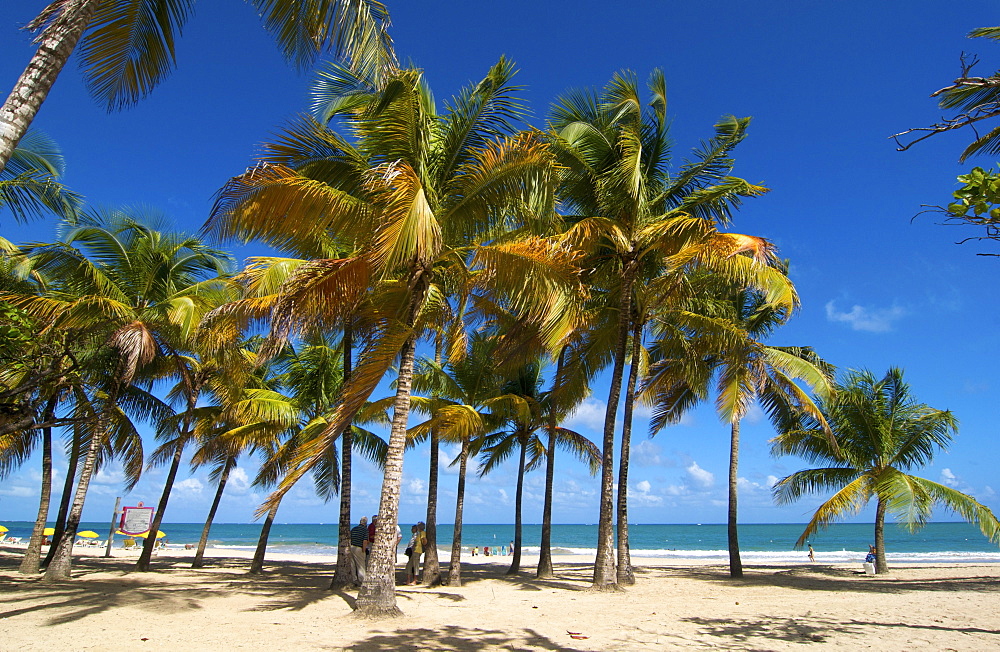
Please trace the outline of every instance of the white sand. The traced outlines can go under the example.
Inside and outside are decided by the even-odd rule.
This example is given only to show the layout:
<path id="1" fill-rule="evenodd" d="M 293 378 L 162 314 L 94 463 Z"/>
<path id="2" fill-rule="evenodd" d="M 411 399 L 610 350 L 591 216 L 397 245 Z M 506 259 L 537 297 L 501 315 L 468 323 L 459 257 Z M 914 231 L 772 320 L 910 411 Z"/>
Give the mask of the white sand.
<path id="1" fill-rule="evenodd" d="M 170 550 L 158 553 L 150 573 L 131 573 L 137 553 L 117 550 L 111 560 L 89 555 L 103 553 L 84 549 L 75 561 L 74 580 L 52 585 L 18 574 L 19 548 L 0 545 L 0 650 L 459 650 L 660 650 L 698 648 L 771 650 L 802 649 L 803 644 L 819 643 L 825 648 L 895 650 L 1000 650 L 1000 565 L 912 565 L 894 568 L 890 576 L 866 577 L 858 565 L 748 566 L 743 580 L 731 580 L 725 567 L 635 558 L 637 585 L 615 594 L 589 592 L 592 560 L 574 556 L 557 557 L 556 580 L 535 580 L 533 557 L 523 559 L 521 575 L 505 577 L 510 557 L 463 558 L 463 587 L 399 587 L 397 601 L 405 616 L 383 621 L 358 620 L 350 609 L 357 591 L 329 592 L 334 557 L 270 555 L 264 575 L 248 575 L 248 553 L 214 548 L 206 569 L 189 569 L 192 551 Z"/>

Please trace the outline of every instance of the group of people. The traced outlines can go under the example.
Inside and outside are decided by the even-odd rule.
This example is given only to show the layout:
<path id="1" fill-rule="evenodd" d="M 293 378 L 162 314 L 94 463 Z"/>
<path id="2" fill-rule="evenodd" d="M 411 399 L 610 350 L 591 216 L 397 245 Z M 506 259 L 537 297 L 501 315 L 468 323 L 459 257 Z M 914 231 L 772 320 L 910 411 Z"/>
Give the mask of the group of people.
<path id="1" fill-rule="evenodd" d="M 501 547 L 493 546 L 494 547 L 486 546 L 483 549 L 483 555 L 486 556 L 496 555 L 505 556 L 513 556 L 514 542 L 512 541 L 509 546 L 499 546 Z M 477 545 L 471 548 L 471 555 L 476 557 L 479 553 L 479 549 Z"/>
<path id="2" fill-rule="evenodd" d="M 372 545 L 374 545 L 378 514 L 372 516 L 370 524 L 366 517 L 362 517 L 358 525 L 351 529 L 350 535 L 351 543 L 351 557 L 355 575 L 359 584 L 364 582 L 367 572 L 367 565 Z M 406 585 L 416 584 L 419 573 L 421 557 L 424 553 L 427 541 L 424 522 L 420 522 L 410 528 L 412 535 L 405 552 L 408 558 L 406 569 Z M 398 545 L 402 538 L 402 533 L 398 523 L 395 527 L 395 536 L 394 547 L 398 549 Z"/>

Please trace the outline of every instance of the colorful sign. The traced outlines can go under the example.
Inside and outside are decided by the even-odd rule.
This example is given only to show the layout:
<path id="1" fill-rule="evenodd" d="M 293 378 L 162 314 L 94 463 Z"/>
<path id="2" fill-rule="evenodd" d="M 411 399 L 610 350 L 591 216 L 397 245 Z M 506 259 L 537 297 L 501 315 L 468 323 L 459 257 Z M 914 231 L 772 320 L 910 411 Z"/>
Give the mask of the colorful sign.
<path id="1" fill-rule="evenodd" d="M 150 507 L 143 507 L 141 502 L 139 506 L 131 507 L 123 507 L 120 530 L 123 534 L 132 535 L 139 535 L 150 531 L 154 509 Z"/>

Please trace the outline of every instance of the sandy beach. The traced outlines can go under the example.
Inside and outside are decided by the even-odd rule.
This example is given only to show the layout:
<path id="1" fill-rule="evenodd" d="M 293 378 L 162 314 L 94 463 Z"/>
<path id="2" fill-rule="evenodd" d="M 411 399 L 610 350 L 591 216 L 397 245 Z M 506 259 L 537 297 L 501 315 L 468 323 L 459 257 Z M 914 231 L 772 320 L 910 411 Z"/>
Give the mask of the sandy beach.
<path id="1" fill-rule="evenodd" d="M 75 558 L 74 580 L 52 585 L 17 573 L 18 547 L 0 547 L 0 650 L 220 650 L 639 650 L 697 648 L 764 650 L 800 649 L 805 644 L 847 649 L 910 650 L 1000 650 L 1000 565 L 908 565 L 894 568 L 890 576 L 866 577 L 859 566 L 813 564 L 787 567 L 749 566 L 743 580 L 730 580 L 726 568 L 714 565 L 657 565 L 656 560 L 635 558 L 637 585 L 615 594 L 588 592 L 591 562 L 569 556 L 557 557 L 557 579 L 534 580 L 534 558 L 526 558 L 520 576 L 504 577 L 510 558 L 466 558 L 463 587 L 399 587 L 397 601 L 405 616 L 394 620 L 368 621 L 353 617 L 352 604 L 357 591 L 329 592 L 333 557 L 271 557 L 263 575 L 247 574 L 248 559 L 233 550 L 211 550 L 208 568 L 190 569 L 191 550 L 162 550 L 154 560 L 155 573 L 131 573 L 136 554 L 118 550 L 108 559 L 83 552 Z"/>

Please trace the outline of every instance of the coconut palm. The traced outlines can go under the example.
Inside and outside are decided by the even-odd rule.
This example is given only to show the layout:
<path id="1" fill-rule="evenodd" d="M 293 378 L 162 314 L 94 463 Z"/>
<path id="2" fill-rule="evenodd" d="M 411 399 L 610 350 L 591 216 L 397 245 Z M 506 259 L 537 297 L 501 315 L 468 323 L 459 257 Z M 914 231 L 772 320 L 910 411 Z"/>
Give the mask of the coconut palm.
<path id="1" fill-rule="evenodd" d="M 551 137 L 559 161 L 564 168 L 559 195 L 566 221 L 571 224 L 567 237 L 590 254 L 583 268 L 591 270 L 589 281 L 596 290 L 595 299 L 609 315 L 593 323 L 608 325 L 615 337 L 611 349 L 612 365 L 602 446 L 602 481 L 594 588 L 601 590 L 617 588 L 613 541 L 613 477 L 615 422 L 619 404 L 636 288 L 660 276 L 663 288 L 672 287 L 692 266 L 709 265 L 743 284 L 767 286 L 773 300 L 791 301 L 790 293 L 767 269 L 772 254 L 769 243 L 757 237 L 720 233 L 716 226 L 728 224 L 733 210 L 746 197 L 756 196 L 767 190 L 729 175 L 734 163 L 729 153 L 745 136 L 749 118 L 726 117 L 716 125 L 716 135 L 673 175 L 669 170 L 669 145 L 665 82 L 661 71 L 655 70 L 648 81 L 652 100 L 644 107 L 633 72 L 617 73 L 602 92 L 574 91 L 559 99 L 550 112 Z"/>
<path id="2" fill-rule="evenodd" d="M 150 92 L 175 66 L 175 41 L 194 9 L 195 0 L 53 0 L 25 28 L 37 34 L 38 50 L 29 62 L 0 111 L 0 171 L 4 167 L 53 86 L 55 80 L 78 44 L 82 73 L 92 96 L 110 111 L 132 105 Z M 383 4 L 374 0 L 248 0 L 276 40 L 284 56 L 301 68 L 311 64 L 323 51 L 332 51 L 360 70 L 382 74 L 396 65 L 387 31 L 388 15 Z"/>
<path id="3" fill-rule="evenodd" d="M 709 275 L 700 279 L 708 283 L 708 291 L 698 301 L 664 315 L 658 325 L 657 362 L 653 365 L 645 392 L 654 406 L 651 433 L 656 434 L 664 425 L 677 421 L 685 409 L 707 396 L 714 376 L 717 396 L 716 407 L 721 419 L 730 425 L 730 444 L 728 530 L 731 577 L 742 577 L 737 525 L 738 505 L 737 500 L 740 423 L 753 403 L 759 402 L 776 428 L 781 431 L 802 414 L 811 415 L 822 428 L 825 421 L 809 393 L 795 383 L 797 379 L 821 396 L 828 396 L 832 381 L 832 368 L 807 347 L 781 347 L 765 344 L 764 340 L 786 321 L 789 311 L 786 306 L 773 304 L 760 292 L 749 290 L 727 291 L 717 285 L 718 280 Z"/>
<path id="4" fill-rule="evenodd" d="M 550 414 L 555 410 L 559 421 L 558 408 L 552 406 L 552 396 L 542 392 L 542 365 L 538 361 L 521 366 L 514 373 L 514 377 L 507 380 L 499 390 L 504 393 L 488 402 L 494 414 L 504 419 L 504 428 L 483 437 L 480 454 L 483 459 L 478 472 L 480 478 L 491 472 L 517 452 L 518 464 L 515 499 L 515 531 L 512 562 L 506 574 L 513 575 L 518 573 L 521 559 L 523 486 L 525 474 L 540 467 L 548 458 L 556 446 L 564 448 L 589 464 L 592 472 L 596 473 L 600 463 L 600 452 L 596 445 L 581 434 L 565 428 L 550 427 Z M 546 431 L 547 437 L 542 439 L 541 431 Z"/>
<path id="5" fill-rule="evenodd" d="M 890 368 L 881 379 L 866 371 L 851 371 L 835 388 L 835 394 L 820 404 L 821 411 L 837 439 L 834 447 L 815 419 L 806 418 L 781 432 L 773 441 L 773 452 L 779 455 L 794 454 L 821 466 L 795 472 L 777 481 L 773 490 L 776 502 L 784 505 L 812 493 L 836 492 L 820 505 L 795 546 L 801 546 L 814 533 L 842 517 L 859 512 L 872 498 L 876 499 L 875 525 L 876 573 L 888 573 L 884 536 L 885 514 L 891 514 L 911 532 L 925 524 L 935 504 L 945 506 L 977 526 L 990 541 L 1000 542 L 1000 524 L 990 509 L 956 489 L 907 473 L 930 463 L 937 451 L 947 449 L 958 429 L 958 419 L 949 411 L 932 408 L 916 399 L 899 368 Z"/>
<path id="6" fill-rule="evenodd" d="M 276 313 L 277 330 L 287 332 L 304 304 L 320 305 L 327 324 L 341 323 L 366 295 L 379 311 L 325 439 L 332 439 L 348 424 L 397 358 L 396 391 L 375 544 L 369 559 L 369 572 L 358 598 L 358 610 L 369 615 L 395 615 L 394 544 L 415 350 L 427 314 L 450 297 L 441 279 L 453 278 L 451 298 L 462 316 L 476 294 L 493 293 L 507 298 L 515 311 L 543 323 L 546 337 L 557 338 L 564 326 L 563 314 L 578 283 L 574 253 L 557 241 L 521 234 L 515 239 L 506 234 L 536 220 L 538 197 L 551 192 L 551 158 L 537 134 L 511 135 L 523 111 L 510 82 L 515 68 L 502 59 L 481 83 L 455 97 L 446 114 L 438 114 L 420 70 L 401 70 L 377 87 L 338 68 L 340 95 L 329 98 L 320 109 L 324 119 L 336 116 L 357 138 L 356 145 L 315 123 L 302 123 L 276 147 L 275 159 L 232 181 L 221 195 L 208 226 L 224 234 L 284 243 L 328 232 L 347 245 L 352 254 L 342 259 L 311 262 Z M 302 451 L 302 464 L 282 482 L 274 501 L 322 457 L 326 444 L 321 437 Z M 282 155 L 291 150 L 318 152 L 315 158 Z M 452 334 L 462 331 L 461 318 Z"/>
<path id="7" fill-rule="evenodd" d="M 122 211 L 109 214 L 89 213 L 68 229 L 61 242 L 30 249 L 38 268 L 49 277 L 61 279 L 41 296 L 7 293 L 3 298 L 26 311 L 48 331 L 71 329 L 101 337 L 106 350 L 114 356 L 113 373 L 103 373 L 96 424 L 80 468 L 80 476 L 67 520 L 66 535 L 59 543 L 45 575 L 50 580 L 69 577 L 73 542 L 89 484 L 101 451 L 111 431 L 111 417 L 139 371 L 162 350 L 177 350 L 177 343 L 187 339 L 211 304 L 211 298 L 218 290 L 218 276 L 226 271 L 228 258 L 194 238 L 159 231 Z"/>

